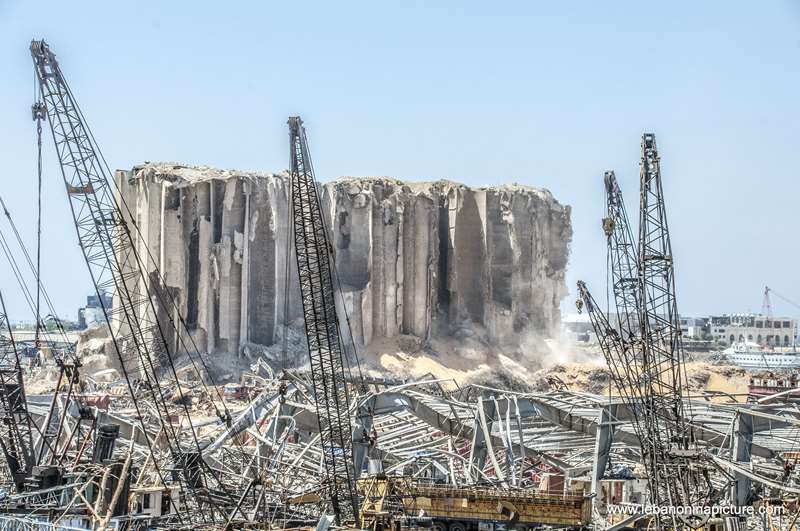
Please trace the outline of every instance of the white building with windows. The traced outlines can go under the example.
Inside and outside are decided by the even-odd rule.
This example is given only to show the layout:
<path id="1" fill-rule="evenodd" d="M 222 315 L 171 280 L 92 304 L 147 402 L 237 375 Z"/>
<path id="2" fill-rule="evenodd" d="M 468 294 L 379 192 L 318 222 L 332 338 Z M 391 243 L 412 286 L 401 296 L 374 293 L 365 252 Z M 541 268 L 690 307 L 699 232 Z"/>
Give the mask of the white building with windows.
<path id="1" fill-rule="evenodd" d="M 697 340 L 705 338 L 707 334 L 709 325 L 709 318 L 693 317 L 680 317 L 680 323 L 682 336 L 686 339 L 693 339 Z"/>
<path id="2" fill-rule="evenodd" d="M 768 316 L 757 314 L 729 314 L 731 315 L 710 316 L 710 334 L 716 342 L 731 346 L 734 342 L 742 342 L 746 341 L 756 343 L 763 347 L 791 347 L 795 345 L 797 334 L 797 320 L 789 317 Z"/>

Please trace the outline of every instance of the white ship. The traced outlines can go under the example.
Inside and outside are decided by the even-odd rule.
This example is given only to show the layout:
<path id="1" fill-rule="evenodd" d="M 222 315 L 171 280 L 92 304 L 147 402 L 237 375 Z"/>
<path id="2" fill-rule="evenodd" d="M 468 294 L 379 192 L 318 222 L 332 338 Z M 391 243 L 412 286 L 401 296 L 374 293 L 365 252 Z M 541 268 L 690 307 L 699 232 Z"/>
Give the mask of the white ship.
<path id="1" fill-rule="evenodd" d="M 758 344 L 751 342 L 737 342 L 730 347 L 724 350 L 723 353 L 729 361 L 743 368 L 750 370 L 769 370 L 792 369 L 800 367 L 800 353 L 795 351 L 787 352 L 769 351 L 764 349 Z"/>

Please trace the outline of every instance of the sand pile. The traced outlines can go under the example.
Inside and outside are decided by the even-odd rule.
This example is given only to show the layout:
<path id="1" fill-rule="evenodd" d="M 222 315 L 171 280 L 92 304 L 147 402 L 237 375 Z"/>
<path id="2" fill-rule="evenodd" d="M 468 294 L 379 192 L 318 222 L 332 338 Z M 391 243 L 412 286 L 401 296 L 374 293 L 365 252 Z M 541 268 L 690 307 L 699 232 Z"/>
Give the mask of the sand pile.
<path id="1" fill-rule="evenodd" d="M 612 381 L 610 372 L 604 363 L 600 364 L 586 363 L 569 363 L 556 365 L 536 372 L 534 386 L 538 390 L 554 389 L 563 384 L 568 390 L 601 394 L 608 394 L 610 389 L 613 394 L 619 394 Z M 686 367 L 689 393 L 695 394 L 707 391 L 727 393 L 731 395 L 739 395 L 738 400 L 744 400 L 743 394 L 747 394 L 748 376 L 745 370 L 737 366 L 727 365 L 716 365 L 703 362 L 687 362 Z"/>

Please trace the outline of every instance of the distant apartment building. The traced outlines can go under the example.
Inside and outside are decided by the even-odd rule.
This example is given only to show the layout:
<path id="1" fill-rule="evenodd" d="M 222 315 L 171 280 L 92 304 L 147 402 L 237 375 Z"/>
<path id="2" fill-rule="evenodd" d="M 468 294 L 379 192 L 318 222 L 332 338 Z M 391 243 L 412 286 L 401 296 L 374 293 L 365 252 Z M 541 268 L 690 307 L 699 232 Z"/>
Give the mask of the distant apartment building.
<path id="1" fill-rule="evenodd" d="M 710 317 L 710 334 L 716 342 L 729 345 L 735 342 L 742 342 L 746 341 L 756 343 L 764 347 L 787 347 L 795 345 L 797 334 L 797 320 L 789 317 L 769 317 L 764 315 L 748 313 L 744 314 L 734 314 Z"/>
<path id="2" fill-rule="evenodd" d="M 681 317 L 680 322 L 682 337 L 697 340 L 706 339 L 709 333 L 709 318 L 699 317 Z"/>
<path id="3" fill-rule="evenodd" d="M 571 313 L 562 314 L 561 327 L 562 338 L 574 342 L 588 342 L 595 339 L 591 322 L 587 313 L 579 314 Z"/>
<path id="4" fill-rule="evenodd" d="M 764 347 L 792 347 L 797 343 L 798 325 L 797 319 L 789 317 L 769 317 L 757 314 L 727 314 L 719 316 L 699 317 L 680 317 L 681 336 L 686 340 L 685 345 L 704 345 L 710 349 L 713 343 L 729 346 L 736 342 L 754 342 Z M 566 339 L 585 342 L 596 340 L 587 315 L 565 314 L 562 318 L 562 333 Z M 612 326 L 617 326 L 618 319 L 616 313 L 607 316 Z"/>
<path id="5" fill-rule="evenodd" d="M 78 328 L 82 330 L 96 325 L 102 323 L 106 322 L 102 307 L 103 304 L 109 309 L 112 305 L 112 295 L 103 292 L 102 297 L 102 306 L 100 297 L 96 295 L 91 295 L 87 296 L 86 306 L 78 309 Z"/>

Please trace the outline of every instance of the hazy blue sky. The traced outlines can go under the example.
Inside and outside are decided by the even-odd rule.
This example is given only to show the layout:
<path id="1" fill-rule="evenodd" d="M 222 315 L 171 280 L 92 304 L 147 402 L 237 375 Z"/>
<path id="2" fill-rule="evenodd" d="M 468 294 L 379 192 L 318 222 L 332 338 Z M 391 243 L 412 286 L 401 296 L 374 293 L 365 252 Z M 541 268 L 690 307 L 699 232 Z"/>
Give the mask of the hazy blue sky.
<path id="1" fill-rule="evenodd" d="M 602 171 L 615 168 L 631 210 L 637 206 L 639 142 L 642 131 L 657 133 L 673 240 L 681 314 L 759 310 L 764 284 L 799 302 L 797 224 L 800 179 L 797 158 L 800 135 L 800 1 L 768 1 L 572 2 L 407 1 L 403 2 L 73 2 L 0 0 L 0 191 L 32 245 L 35 202 L 35 133 L 29 109 L 33 99 L 33 72 L 27 45 L 33 37 L 49 41 L 112 168 L 128 168 L 145 160 L 169 160 L 244 169 L 280 170 L 288 165 L 286 116 L 299 113 L 306 122 L 318 177 L 324 180 L 343 175 L 388 175 L 409 179 L 448 178 L 477 186 L 515 181 L 549 188 L 559 200 L 573 206 L 574 241 L 568 279 L 572 301 L 575 279 L 585 279 L 598 293 L 605 290 L 606 253 L 599 223 L 603 213 Z M 45 138 L 44 278 L 60 313 L 71 318 L 91 288 L 77 244 L 51 143 Z M 15 320 L 30 317 L 1 257 L 2 287 Z M 772 301 L 777 312 L 800 313 L 779 300 Z"/>

